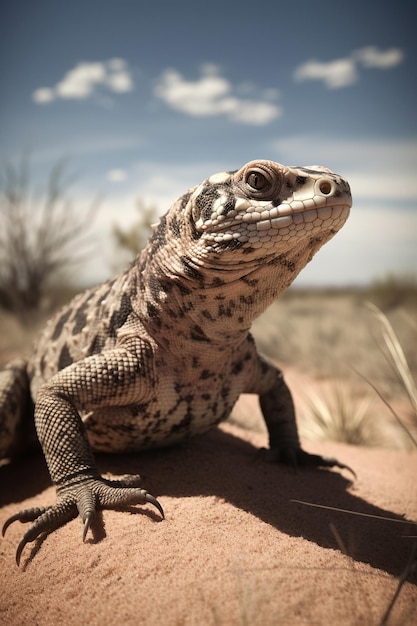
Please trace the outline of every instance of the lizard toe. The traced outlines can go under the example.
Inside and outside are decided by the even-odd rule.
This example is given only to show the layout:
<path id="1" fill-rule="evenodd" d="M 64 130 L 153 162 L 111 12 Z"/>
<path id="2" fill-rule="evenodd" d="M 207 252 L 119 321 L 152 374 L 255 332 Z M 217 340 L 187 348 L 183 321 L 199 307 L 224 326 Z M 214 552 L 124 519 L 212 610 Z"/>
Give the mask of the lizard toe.
<path id="1" fill-rule="evenodd" d="M 335 467 L 349 471 L 356 480 L 357 476 L 353 469 L 346 465 L 340 462 L 336 459 L 331 457 L 327 457 L 319 455 L 306 452 L 300 448 L 297 452 L 296 455 L 297 464 L 301 466 L 310 467 L 326 467 L 330 468 Z"/>
<path id="2" fill-rule="evenodd" d="M 21 511 L 9 517 L 4 523 L 2 530 L 2 536 L 4 537 L 9 526 L 16 521 L 20 521 L 22 523 L 32 522 L 48 510 L 49 507 L 44 507 L 42 508 L 32 508 Z"/>
<path id="3" fill-rule="evenodd" d="M 21 555 L 26 545 L 36 539 L 43 533 L 48 533 L 58 528 L 70 520 L 76 517 L 77 513 L 77 509 L 74 503 L 68 502 L 61 502 L 54 506 L 38 509 L 28 509 L 20 512 L 10 518 L 6 521 L 4 531 L 9 525 L 15 521 L 19 521 L 23 523 L 33 521 L 29 528 L 25 533 L 17 548 L 16 555 L 16 562 L 18 566 L 20 565 Z"/>
<path id="4" fill-rule="evenodd" d="M 126 505 L 137 504 L 144 504 L 149 503 L 157 508 L 163 519 L 164 515 L 163 509 L 158 500 L 144 489 L 136 486 L 140 477 L 136 476 L 130 476 L 121 480 L 96 479 L 93 486 L 100 508 L 115 508 Z"/>
<path id="5" fill-rule="evenodd" d="M 356 480 L 357 476 L 353 469 L 334 458 L 309 453 L 298 447 L 274 447 L 264 450 L 264 454 L 267 461 L 283 463 L 291 466 L 296 471 L 300 467 L 325 467 L 329 468 L 336 467 L 349 471 Z"/>
<path id="6" fill-rule="evenodd" d="M 341 469 L 344 469 L 350 472 L 355 480 L 357 479 L 357 475 L 353 469 L 349 466 L 340 462 L 336 459 L 331 457 L 326 457 L 318 455 L 309 455 L 314 457 L 318 457 L 317 461 L 313 461 L 312 465 L 318 467 L 337 467 Z"/>
<path id="7" fill-rule="evenodd" d="M 137 486 L 140 480 L 140 476 L 129 476 L 122 479 L 112 480 L 101 478 L 92 479 L 76 488 L 76 501 L 79 513 L 84 525 L 83 530 L 83 541 L 85 541 L 89 529 L 90 529 L 96 510 L 101 509 L 117 508 L 125 505 L 149 503 L 156 507 L 164 520 L 164 512 L 162 507 L 157 499 L 145 490 Z"/>

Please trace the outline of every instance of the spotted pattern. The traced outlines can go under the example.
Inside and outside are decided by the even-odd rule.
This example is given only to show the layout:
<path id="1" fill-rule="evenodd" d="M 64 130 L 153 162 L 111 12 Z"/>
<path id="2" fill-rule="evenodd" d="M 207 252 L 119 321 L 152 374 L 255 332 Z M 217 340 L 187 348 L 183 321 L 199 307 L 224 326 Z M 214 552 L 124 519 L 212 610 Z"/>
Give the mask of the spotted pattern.
<path id="1" fill-rule="evenodd" d="M 342 227 L 348 216 L 351 200 L 348 182 L 324 167 L 312 166 L 293 168 L 269 161 L 252 161 L 236 171 L 215 174 L 180 197 L 156 226 L 147 246 L 132 265 L 114 279 L 79 295 L 52 319 L 42 333 L 29 360 L 10 365 L 0 376 L 0 434 L 6 443 L 0 451 L 3 455 L 14 448 L 24 418 L 33 408 L 38 436 L 58 495 L 57 504 L 44 511 L 30 510 L 19 513 L 17 519 L 32 522 L 17 550 L 17 561 L 26 542 L 79 514 L 87 525 L 96 507 L 151 502 L 162 512 L 159 503 L 131 480 L 111 484 L 99 477 L 92 451 L 120 452 L 169 445 L 209 429 L 228 417 L 241 392 L 258 394 L 273 450 L 290 449 L 302 460 L 308 455 L 300 449 L 291 395 L 279 370 L 259 356 L 249 330 L 252 322 L 284 291 L 310 259 Z"/>

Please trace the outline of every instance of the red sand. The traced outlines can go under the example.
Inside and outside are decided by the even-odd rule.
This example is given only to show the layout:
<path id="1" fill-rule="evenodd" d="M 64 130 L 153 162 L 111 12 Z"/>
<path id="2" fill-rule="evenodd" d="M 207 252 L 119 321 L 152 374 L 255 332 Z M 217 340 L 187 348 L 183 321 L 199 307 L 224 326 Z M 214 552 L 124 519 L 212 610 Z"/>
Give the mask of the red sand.
<path id="1" fill-rule="evenodd" d="M 296 475 L 286 467 L 266 463 L 258 458 L 255 447 L 266 445 L 265 436 L 227 424 L 181 447 L 136 456 L 98 457 L 100 470 L 114 474 L 141 473 L 145 488 L 158 497 L 167 515 L 164 522 L 152 507 L 132 507 L 127 511 L 105 511 L 98 515 L 93 534 L 83 545 L 81 523 L 79 519 L 25 548 L 20 569 L 15 566 L 14 555 L 24 527 L 19 523 L 13 524 L 0 544 L 0 624 L 5 625 L 102 624 L 214 625 L 379 625 L 408 559 L 416 525 L 384 521 L 300 505 L 290 500 L 296 499 L 394 519 L 417 520 L 417 453 L 361 448 L 337 444 L 306 444 L 306 449 L 334 456 L 354 468 L 359 478 L 352 486 L 348 471 L 300 470 Z M 40 454 L 0 468 L 1 525 L 7 517 L 22 508 L 52 503 L 55 495 Z M 417 624 L 417 578 L 405 583 L 388 624 Z"/>

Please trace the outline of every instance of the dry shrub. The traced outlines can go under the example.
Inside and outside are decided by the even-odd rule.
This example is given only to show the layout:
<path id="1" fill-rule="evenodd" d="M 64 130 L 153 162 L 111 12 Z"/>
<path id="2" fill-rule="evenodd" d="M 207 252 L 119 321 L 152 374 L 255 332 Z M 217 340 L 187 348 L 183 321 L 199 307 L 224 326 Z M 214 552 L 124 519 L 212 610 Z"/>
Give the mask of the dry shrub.
<path id="1" fill-rule="evenodd" d="M 53 279 L 65 275 L 69 267 L 81 262 L 92 252 L 88 235 L 92 218 L 97 208 L 97 202 L 92 203 L 90 207 L 84 211 L 76 210 L 68 192 L 71 181 L 66 174 L 66 164 L 62 159 L 53 167 L 41 193 L 36 193 L 31 182 L 29 163 L 29 158 L 25 156 L 17 166 L 7 162 L 0 171 L 0 308 L 11 312 L 27 321 L 33 311 L 38 310 L 48 287 Z"/>

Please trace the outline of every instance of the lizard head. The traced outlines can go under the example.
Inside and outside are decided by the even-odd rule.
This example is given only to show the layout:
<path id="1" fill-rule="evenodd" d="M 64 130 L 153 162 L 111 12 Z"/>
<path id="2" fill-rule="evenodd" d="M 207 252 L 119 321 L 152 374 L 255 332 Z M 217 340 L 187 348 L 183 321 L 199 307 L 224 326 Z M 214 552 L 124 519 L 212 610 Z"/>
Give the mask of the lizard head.
<path id="1" fill-rule="evenodd" d="M 155 227 L 153 236 L 140 259 L 139 268 L 144 278 L 149 274 L 149 292 L 143 300 L 149 299 L 157 291 L 157 302 L 161 301 L 161 293 L 170 298 L 171 306 L 178 300 L 182 315 L 194 315 L 199 327 L 217 324 L 217 316 L 198 315 L 196 301 L 204 306 L 207 288 L 212 290 L 211 301 L 217 303 L 230 296 L 230 311 L 239 297 L 239 317 L 221 318 L 221 332 L 233 332 L 237 326 L 247 331 L 253 320 L 263 312 L 293 281 L 298 274 L 320 248 L 337 233 L 347 219 L 352 202 L 349 185 L 345 179 L 322 166 L 288 167 L 268 160 L 256 160 L 248 163 L 237 171 L 214 174 L 179 198 Z M 195 298 L 194 289 L 199 291 L 199 298 Z"/>
<path id="2" fill-rule="evenodd" d="M 252 279 L 264 283 L 269 299 L 276 297 L 286 288 L 320 248 L 337 233 L 347 219 L 352 202 L 349 185 L 345 179 L 322 166 L 289 167 L 269 160 L 256 160 L 248 163 L 237 171 L 214 174 L 179 198 L 155 227 L 153 236 L 142 258 L 144 262 L 151 261 L 149 267 L 152 272 L 158 271 L 158 280 L 163 282 L 173 277 L 194 279 L 198 288 L 204 285 L 237 281 L 252 275 Z M 141 263 L 142 272 L 146 264 Z"/>
<path id="3" fill-rule="evenodd" d="M 307 241 L 314 242 L 319 248 L 342 227 L 348 216 L 352 201 L 349 185 L 345 179 L 322 166 L 288 167 L 271 161 L 257 160 L 248 163 L 235 172 L 225 172 L 213 175 L 193 190 L 189 203 L 195 235 L 209 252 L 221 254 L 240 248 L 246 255 L 258 257 L 283 254 Z"/>

